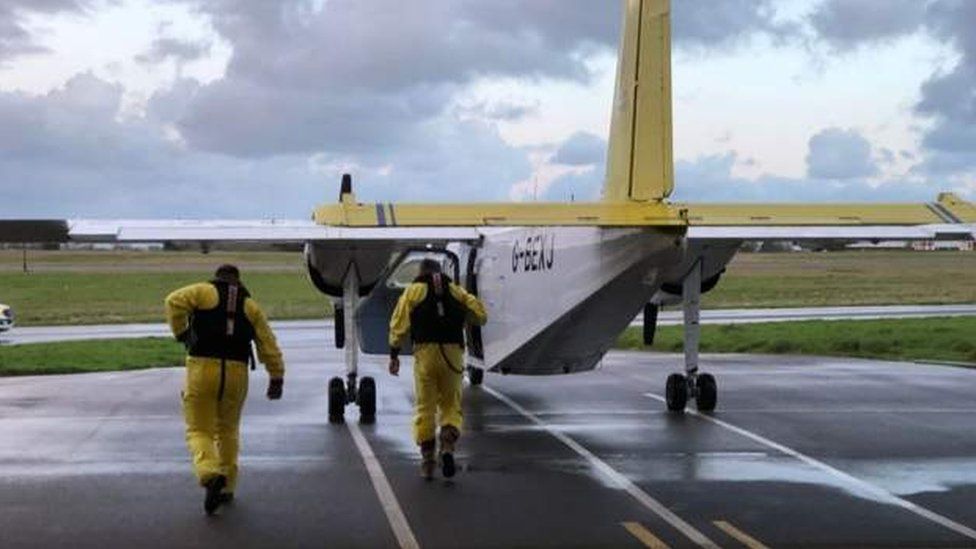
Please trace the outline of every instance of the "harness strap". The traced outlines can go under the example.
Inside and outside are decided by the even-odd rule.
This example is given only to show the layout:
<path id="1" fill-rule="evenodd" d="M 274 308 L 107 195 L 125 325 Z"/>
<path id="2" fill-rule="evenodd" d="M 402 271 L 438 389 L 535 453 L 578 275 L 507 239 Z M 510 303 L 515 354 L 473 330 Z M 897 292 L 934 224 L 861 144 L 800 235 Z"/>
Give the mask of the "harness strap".
<path id="1" fill-rule="evenodd" d="M 235 319 L 237 311 L 238 292 L 239 288 L 236 284 L 230 284 L 228 287 L 228 292 L 226 314 L 226 318 L 227 322 L 226 327 L 226 335 L 229 337 L 234 335 L 235 325 Z"/>
<path id="2" fill-rule="evenodd" d="M 226 375 L 226 359 L 222 358 L 220 364 L 220 380 L 217 399 L 219 403 L 221 401 L 225 391 Z"/>
<path id="3" fill-rule="evenodd" d="M 463 374 L 463 369 L 459 367 L 460 368 L 455 368 L 451 361 L 448 357 L 444 348 L 444 344 L 438 343 L 437 345 L 442 357 L 450 370 L 458 374 Z"/>

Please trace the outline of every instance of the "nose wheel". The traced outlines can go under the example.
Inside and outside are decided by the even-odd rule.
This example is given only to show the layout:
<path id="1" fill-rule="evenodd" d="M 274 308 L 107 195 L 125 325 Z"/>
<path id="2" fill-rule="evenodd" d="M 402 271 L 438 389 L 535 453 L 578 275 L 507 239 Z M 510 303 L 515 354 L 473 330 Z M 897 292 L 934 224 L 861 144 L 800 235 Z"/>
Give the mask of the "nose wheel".
<path id="1" fill-rule="evenodd" d="M 472 386 L 478 386 L 482 385 L 484 376 L 484 370 L 474 367 L 468 367 L 468 375 L 469 381 Z"/>
<path id="2" fill-rule="evenodd" d="M 694 399 L 698 410 L 702 412 L 710 412 L 715 410 L 717 403 L 717 383 L 713 375 L 706 373 L 687 376 L 675 373 L 669 376 L 666 383 L 665 399 L 668 410 L 672 412 L 684 412 L 689 399 Z"/>
<path id="3" fill-rule="evenodd" d="M 358 381 L 351 375 L 346 383 L 341 377 L 334 377 L 330 380 L 328 388 L 329 423 L 340 423 L 344 422 L 345 409 L 347 405 L 354 404 L 359 407 L 361 423 L 375 423 L 376 405 L 376 383 L 372 377 L 365 377 Z"/>

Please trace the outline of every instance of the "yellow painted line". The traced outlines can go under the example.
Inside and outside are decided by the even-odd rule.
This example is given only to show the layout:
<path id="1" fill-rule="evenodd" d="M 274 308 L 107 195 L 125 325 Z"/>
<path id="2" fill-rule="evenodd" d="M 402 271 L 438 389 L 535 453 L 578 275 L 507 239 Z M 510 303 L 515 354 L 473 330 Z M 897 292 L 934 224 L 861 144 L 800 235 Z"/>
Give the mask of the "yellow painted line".
<path id="1" fill-rule="evenodd" d="M 647 547 L 653 549 L 670 549 L 669 546 L 658 538 L 638 522 L 624 522 L 620 524 L 630 533 Z"/>
<path id="2" fill-rule="evenodd" d="M 750 549 L 768 549 L 767 546 L 748 534 L 739 529 L 727 521 L 713 521 L 713 524 L 731 537 L 742 543 L 742 544 Z"/>

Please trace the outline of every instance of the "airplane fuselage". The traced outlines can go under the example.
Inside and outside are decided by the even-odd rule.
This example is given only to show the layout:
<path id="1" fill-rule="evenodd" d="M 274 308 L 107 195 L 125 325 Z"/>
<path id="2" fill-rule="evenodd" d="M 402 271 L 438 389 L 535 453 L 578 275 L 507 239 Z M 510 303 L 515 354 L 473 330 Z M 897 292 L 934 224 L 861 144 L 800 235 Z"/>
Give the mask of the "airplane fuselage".
<path id="1" fill-rule="evenodd" d="M 482 228 L 482 240 L 476 244 L 455 244 L 450 247 L 460 260 L 459 281 L 485 301 L 490 321 L 479 332 L 469 332 L 468 358 L 470 365 L 497 372 L 527 375 L 547 375 L 584 371 L 594 368 L 635 316 L 685 260 L 687 244 L 682 230 L 651 228 L 548 227 Z M 356 320 L 364 353 L 384 353 L 385 329 L 396 294 L 391 279 L 396 277 L 396 257 L 406 251 L 364 247 L 345 251 L 310 244 L 306 252 L 312 279 L 324 279 L 323 273 L 347 273 L 354 268 L 368 292 L 359 308 Z M 341 288 L 341 283 L 325 281 L 319 289 Z"/>

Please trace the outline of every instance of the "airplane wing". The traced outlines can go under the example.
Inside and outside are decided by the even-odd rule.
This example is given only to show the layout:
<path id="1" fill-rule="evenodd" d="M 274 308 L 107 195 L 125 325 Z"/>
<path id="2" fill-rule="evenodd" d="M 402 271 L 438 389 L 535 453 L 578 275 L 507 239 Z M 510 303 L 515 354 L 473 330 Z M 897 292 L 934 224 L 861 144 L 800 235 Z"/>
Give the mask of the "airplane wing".
<path id="1" fill-rule="evenodd" d="M 108 243 L 134 243 L 180 241 L 198 242 L 299 243 L 322 241 L 351 242 L 383 241 L 409 244 L 477 241 L 481 236 L 473 227 L 345 227 L 320 225 L 312 221 L 290 220 L 97 220 L 75 219 L 71 220 L 0 220 L 0 242 L 17 243 L 51 242 Z"/>
<path id="2" fill-rule="evenodd" d="M 651 302 L 655 304 L 675 304 L 681 301 L 682 283 L 695 266 L 699 265 L 702 291 L 708 291 L 716 285 L 744 241 L 767 241 L 812 242 L 829 245 L 864 241 L 876 243 L 887 241 L 976 241 L 976 206 L 946 192 L 936 202 L 921 204 L 674 204 L 687 221 L 688 252 L 682 262 L 670 270 L 660 291 Z"/>
<path id="3" fill-rule="evenodd" d="M 831 204 L 816 205 L 794 204 L 701 204 L 680 206 L 687 211 L 688 237 L 691 241 L 800 240 L 880 241 L 903 240 L 973 240 L 976 236 L 976 206 L 948 193 L 940 196 L 937 202 L 922 204 Z"/>

